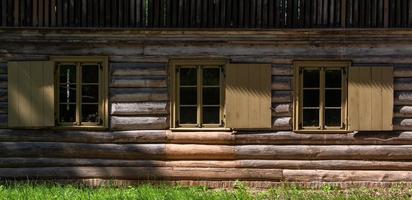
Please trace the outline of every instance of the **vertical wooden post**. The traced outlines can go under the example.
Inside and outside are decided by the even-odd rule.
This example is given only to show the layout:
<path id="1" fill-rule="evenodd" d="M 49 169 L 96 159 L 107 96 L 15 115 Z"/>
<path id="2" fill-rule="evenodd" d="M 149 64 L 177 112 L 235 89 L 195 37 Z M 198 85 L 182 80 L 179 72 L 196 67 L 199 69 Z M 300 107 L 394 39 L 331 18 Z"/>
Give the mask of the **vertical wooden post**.
<path id="1" fill-rule="evenodd" d="M 389 0 L 384 0 L 384 27 L 387 28 L 389 27 Z"/>
<path id="2" fill-rule="evenodd" d="M 346 10 L 347 5 L 346 7 L 347 3 L 347 0 L 342 0 L 341 5 L 341 27 L 344 28 L 346 27 L 347 21 L 346 14 L 347 12 L 346 13 L 347 8 Z"/>

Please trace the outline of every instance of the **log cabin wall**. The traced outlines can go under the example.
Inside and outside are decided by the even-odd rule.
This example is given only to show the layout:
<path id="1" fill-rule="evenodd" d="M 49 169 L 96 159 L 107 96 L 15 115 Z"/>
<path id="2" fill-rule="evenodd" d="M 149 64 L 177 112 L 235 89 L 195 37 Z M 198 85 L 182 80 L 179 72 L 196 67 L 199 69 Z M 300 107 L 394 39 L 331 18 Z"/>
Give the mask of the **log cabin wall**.
<path id="1" fill-rule="evenodd" d="M 234 180 L 247 181 L 251 186 L 265 187 L 283 182 L 294 182 L 317 186 L 326 183 L 332 183 L 344 186 L 356 184 L 388 184 L 396 182 L 412 182 L 412 137 L 409 108 L 412 104 L 410 82 L 412 75 L 410 67 L 412 63 L 411 57 L 412 33 L 405 30 L 311 30 L 265 31 L 201 31 L 93 30 L 1 29 L 0 34 L 0 51 L 2 91 L 0 98 L 1 102 L 7 102 L 7 93 L 5 88 L 7 77 L 4 70 L 8 61 L 48 60 L 50 56 L 107 55 L 110 63 L 110 129 L 104 131 L 23 130 L 1 129 L 0 134 L 0 179 L 51 179 L 63 181 L 82 180 L 92 184 L 115 180 L 124 180 L 126 184 L 137 183 L 141 181 L 160 181 L 216 187 L 231 186 Z M 272 63 L 272 102 L 273 130 L 264 132 L 247 131 L 239 132 L 182 132 L 169 130 L 169 76 L 167 71 L 170 58 L 226 58 L 235 63 Z M 394 66 L 395 99 L 393 132 L 365 132 L 341 134 L 326 134 L 322 133 L 300 134 L 292 131 L 292 118 L 293 78 L 292 61 L 308 59 L 351 60 L 354 65 L 383 66 Z M 3 124 L 7 124 L 7 117 L 2 117 Z M 3 111 L 0 116 L 6 116 L 7 112 Z"/>

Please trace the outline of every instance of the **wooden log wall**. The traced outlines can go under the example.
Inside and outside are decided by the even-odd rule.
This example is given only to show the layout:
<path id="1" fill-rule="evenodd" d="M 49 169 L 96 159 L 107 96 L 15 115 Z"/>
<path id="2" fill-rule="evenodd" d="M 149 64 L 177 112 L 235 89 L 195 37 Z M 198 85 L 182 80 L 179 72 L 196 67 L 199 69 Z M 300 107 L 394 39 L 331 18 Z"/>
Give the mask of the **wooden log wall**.
<path id="1" fill-rule="evenodd" d="M 168 119 L 169 109 L 168 103 L 167 70 L 167 63 L 112 63 L 111 66 L 110 103 L 111 107 L 111 115 L 110 119 L 111 123 L 111 128 L 117 130 L 123 130 L 144 129 L 148 130 L 153 129 L 165 129 L 169 127 Z"/>
<path id="2" fill-rule="evenodd" d="M 255 28 L 263 29 L 284 28 L 347 28 L 412 27 L 410 8 L 411 4 L 410 0 L 235 0 L 116 0 L 101 0 L 97 1 L 87 0 L 0 0 L 0 26 L 5 27 L 95 27 L 138 28 Z"/>
<path id="3" fill-rule="evenodd" d="M 293 97 L 292 95 L 293 85 L 292 87 L 293 79 L 293 67 L 289 64 L 279 65 L 274 64 L 272 67 L 272 116 L 273 128 L 277 130 L 292 130 L 292 115 L 293 105 L 292 101 Z"/>
<path id="4" fill-rule="evenodd" d="M 0 180 L 21 179 L 57 179 L 64 180 L 97 178 L 104 180 L 121 179 L 131 181 L 188 181 L 222 182 L 235 180 L 277 183 L 281 182 L 374 183 L 412 182 L 412 134 L 410 126 L 412 101 L 411 87 L 412 83 L 411 56 L 412 32 L 399 30 L 370 31 L 366 30 L 338 31 L 250 31 L 245 32 L 235 31 L 198 32 L 194 31 L 142 31 L 36 30 L 20 30 L 1 29 L 0 36 L 5 41 L 0 44 L 0 62 L 19 60 L 47 60 L 50 56 L 75 55 L 108 55 L 110 64 L 110 117 L 111 129 L 101 132 L 44 130 L 0 130 Z M 169 105 L 167 64 L 169 59 L 178 57 L 191 58 L 227 58 L 236 63 L 272 63 L 272 101 L 273 131 L 263 132 L 173 132 L 168 130 Z M 292 60 L 325 59 L 352 60 L 355 65 L 380 66 L 394 66 L 395 101 L 394 116 L 395 132 L 367 132 L 340 134 L 299 134 L 291 131 L 293 73 Z M 6 64 L 0 68 L 5 74 Z"/>
<path id="5" fill-rule="evenodd" d="M 408 130 L 412 129 L 412 91 L 411 93 L 412 87 L 412 70 L 411 65 L 397 65 L 394 69 L 394 92 L 395 96 L 394 105 L 394 118 L 393 122 L 395 130 Z"/>
<path id="6" fill-rule="evenodd" d="M 262 133 L 245 132 L 238 134 L 227 132 L 172 132 L 164 130 L 152 131 L 92 132 L 81 131 L 63 132 L 24 130 L 18 131 L 0 130 L 0 180 L 11 179 L 86 179 L 91 178 L 133 180 L 201 180 L 205 181 L 228 180 L 287 182 L 365 182 L 411 182 L 412 167 L 411 152 L 412 132 L 386 133 L 312 134 L 299 134 L 287 131 Z"/>

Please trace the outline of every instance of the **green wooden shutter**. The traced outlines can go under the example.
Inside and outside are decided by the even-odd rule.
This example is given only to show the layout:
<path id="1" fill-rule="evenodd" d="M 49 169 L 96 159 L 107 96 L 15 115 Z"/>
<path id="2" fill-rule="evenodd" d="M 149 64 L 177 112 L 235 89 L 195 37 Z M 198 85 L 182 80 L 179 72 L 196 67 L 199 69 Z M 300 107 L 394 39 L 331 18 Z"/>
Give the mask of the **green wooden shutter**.
<path id="1" fill-rule="evenodd" d="M 249 129 L 253 128 L 257 129 L 261 128 L 264 129 L 272 127 L 271 120 L 271 64 L 228 64 L 226 67 L 226 127 L 237 129 Z"/>
<path id="2" fill-rule="evenodd" d="M 45 127 L 54 126 L 54 68 L 53 62 L 43 61 L 34 61 L 32 62 L 10 62 L 8 69 L 8 101 L 9 105 L 8 112 L 8 119 L 9 127 L 25 128 L 26 127 Z"/>
<path id="3" fill-rule="evenodd" d="M 393 71 L 393 67 L 351 67 L 349 71 L 348 92 L 348 124 L 349 130 L 356 131 L 389 131 L 393 129 L 392 121 L 393 115 Z"/>

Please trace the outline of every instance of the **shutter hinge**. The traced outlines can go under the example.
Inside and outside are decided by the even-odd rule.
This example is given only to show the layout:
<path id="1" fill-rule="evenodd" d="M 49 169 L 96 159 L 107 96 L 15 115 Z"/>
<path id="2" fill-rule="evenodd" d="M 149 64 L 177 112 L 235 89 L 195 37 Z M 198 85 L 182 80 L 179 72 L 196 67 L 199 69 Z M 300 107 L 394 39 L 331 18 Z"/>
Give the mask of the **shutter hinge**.
<path id="1" fill-rule="evenodd" d="M 174 69 L 176 70 L 176 73 L 179 73 L 179 68 Z"/>
<path id="2" fill-rule="evenodd" d="M 299 74 L 302 74 L 303 72 L 303 68 L 299 68 Z"/>
<path id="3" fill-rule="evenodd" d="M 346 75 L 347 73 L 346 68 L 343 68 L 343 74 Z"/>
<path id="4" fill-rule="evenodd" d="M 221 120 L 221 126 L 224 127 L 225 125 L 225 124 L 224 120 Z"/>
<path id="5" fill-rule="evenodd" d="M 103 70 L 103 67 L 100 63 L 99 66 L 100 70 Z"/>
<path id="6" fill-rule="evenodd" d="M 302 127 L 302 123 L 299 123 L 298 125 L 299 129 L 302 129 L 303 125 Z"/>
<path id="7" fill-rule="evenodd" d="M 225 69 L 224 66 L 221 66 L 221 72 L 223 75 L 223 77 L 226 77 Z"/>

